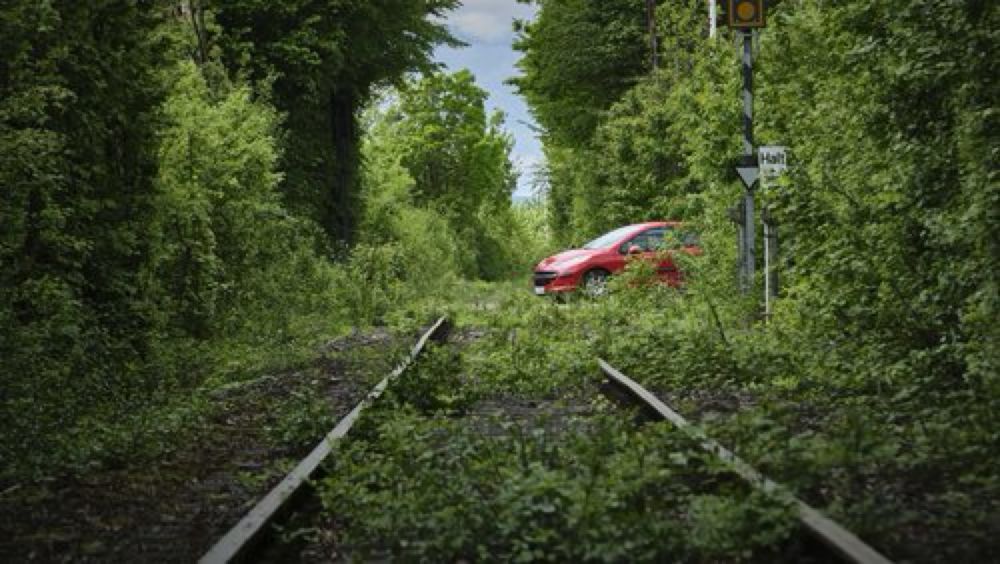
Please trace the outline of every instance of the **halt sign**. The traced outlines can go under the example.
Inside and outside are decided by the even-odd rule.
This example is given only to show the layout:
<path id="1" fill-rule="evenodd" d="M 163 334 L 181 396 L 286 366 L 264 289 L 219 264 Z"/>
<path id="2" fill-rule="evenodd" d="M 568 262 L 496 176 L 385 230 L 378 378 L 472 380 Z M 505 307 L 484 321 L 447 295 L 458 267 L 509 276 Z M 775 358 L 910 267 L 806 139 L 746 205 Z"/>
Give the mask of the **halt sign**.
<path id="1" fill-rule="evenodd" d="M 787 147 L 781 146 L 762 146 L 758 148 L 758 162 L 761 176 L 772 178 L 779 176 L 787 169 Z"/>

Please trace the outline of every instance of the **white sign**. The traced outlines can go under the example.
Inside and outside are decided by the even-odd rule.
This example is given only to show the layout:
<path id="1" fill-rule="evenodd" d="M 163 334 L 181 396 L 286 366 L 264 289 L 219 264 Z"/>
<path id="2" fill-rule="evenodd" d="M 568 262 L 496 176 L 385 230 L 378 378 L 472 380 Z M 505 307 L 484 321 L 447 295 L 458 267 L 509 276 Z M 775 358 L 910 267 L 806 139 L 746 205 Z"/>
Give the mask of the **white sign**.
<path id="1" fill-rule="evenodd" d="M 783 146 L 761 146 L 758 150 L 758 159 L 760 172 L 762 176 L 771 178 L 779 176 L 784 172 L 787 167 L 787 158 L 786 154 L 787 148 Z"/>

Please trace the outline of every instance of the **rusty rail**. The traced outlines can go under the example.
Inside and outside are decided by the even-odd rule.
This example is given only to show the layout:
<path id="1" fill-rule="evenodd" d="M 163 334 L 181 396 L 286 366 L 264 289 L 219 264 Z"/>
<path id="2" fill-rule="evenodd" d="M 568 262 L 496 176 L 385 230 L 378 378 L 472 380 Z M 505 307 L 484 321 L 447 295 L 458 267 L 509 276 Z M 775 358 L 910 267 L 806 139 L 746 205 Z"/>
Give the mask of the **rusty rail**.
<path id="1" fill-rule="evenodd" d="M 690 424 L 686 419 L 640 385 L 617 370 L 605 361 L 598 358 L 599 366 L 609 381 L 643 404 L 645 408 L 659 417 L 668 420 L 680 429 L 699 441 L 704 449 L 717 455 L 738 475 L 765 493 L 789 500 L 798 508 L 798 518 L 805 529 L 845 560 L 860 564 L 891 564 L 890 560 L 864 542 L 854 534 L 793 495 L 787 488 L 771 480 L 727 449 Z"/>
<path id="2" fill-rule="evenodd" d="M 358 419 L 362 411 L 382 394 L 391 381 L 399 377 L 419 356 L 429 340 L 443 340 L 449 328 L 446 317 L 441 317 L 421 336 L 408 355 L 389 375 L 381 380 L 313 449 L 282 481 L 269 492 L 198 561 L 202 564 L 217 564 L 245 559 L 266 533 L 270 524 L 288 509 L 293 499 L 299 496 L 332 449 L 332 442 L 343 438 Z"/>

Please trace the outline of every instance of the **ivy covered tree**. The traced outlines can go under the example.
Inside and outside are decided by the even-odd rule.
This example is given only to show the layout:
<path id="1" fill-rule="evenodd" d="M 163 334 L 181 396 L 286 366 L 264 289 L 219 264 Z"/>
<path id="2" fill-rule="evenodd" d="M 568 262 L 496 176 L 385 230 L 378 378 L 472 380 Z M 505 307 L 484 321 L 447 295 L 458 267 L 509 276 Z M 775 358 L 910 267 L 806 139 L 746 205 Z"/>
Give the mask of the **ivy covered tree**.
<path id="1" fill-rule="evenodd" d="M 598 2 L 587 0 L 538 0 L 538 15 L 533 21 L 519 24 L 519 37 L 513 47 L 525 54 L 517 64 L 523 74 L 511 81 L 529 103 L 532 112 L 550 143 L 563 146 L 579 146 L 588 142 L 598 124 L 601 113 L 610 107 L 638 79 L 650 71 L 645 4 L 638 0 L 613 0 Z"/>
<path id="2" fill-rule="evenodd" d="M 565 243 L 593 234 L 596 226 L 592 212 L 601 196 L 596 193 L 593 163 L 600 155 L 592 149 L 592 141 L 603 114 L 642 77 L 650 73 L 650 56 L 645 3 L 638 0 L 615 0 L 603 2 L 584 0 L 537 0 L 537 17 L 532 21 L 518 24 L 519 35 L 513 46 L 524 54 L 517 64 L 523 75 L 510 80 L 528 103 L 532 114 L 541 127 L 547 166 L 545 173 L 553 231 L 557 239 Z"/>
<path id="3" fill-rule="evenodd" d="M 165 3 L 128 0 L 97 0 L 92 2 L 15 0 L 0 7 L 0 139 L 0 327 L 4 386 L 0 394 L 7 437 L 26 441 L 60 420 L 57 414 L 45 411 L 58 404 L 68 413 L 91 404 L 95 395 L 108 394 L 129 402 L 141 387 L 137 376 L 154 333 L 150 300 L 139 291 L 141 271 L 149 252 L 155 169 L 155 113 L 165 94 L 158 76 L 168 50 L 157 32 L 168 12 Z"/>
<path id="4" fill-rule="evenodd" d="M 458 0 L 424 0 L 401 2 L 394 0 L 299 0 L 276 2 L 257 0 L 207 0 L 203 6 L 215 15 L 215 41 L 229 70 L 246 73 L 252 82 L 273 82 L 274 104 L 286 114 L 287 144 L 282 166 L 287 174 L 282 187 L 290 208 L 320 223 L 333 239 L 349 241 L 353 238 L 359 206 L 358 147 L 361 139 L 356 117 L 370 97 L 374 86 L 399 81 L 405 72 L 431 68 L 430 53 L 438 43 L 456 44 L 438 18 L 458 4 Z"/>

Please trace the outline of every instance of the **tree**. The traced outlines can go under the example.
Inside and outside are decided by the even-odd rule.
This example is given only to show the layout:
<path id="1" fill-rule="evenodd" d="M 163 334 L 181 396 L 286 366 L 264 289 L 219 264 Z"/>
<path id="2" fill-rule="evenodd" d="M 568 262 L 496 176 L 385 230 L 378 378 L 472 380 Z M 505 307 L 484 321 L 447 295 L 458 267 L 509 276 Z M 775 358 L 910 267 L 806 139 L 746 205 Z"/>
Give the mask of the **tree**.
<path id="1" fill-rule="evenodd" d="M 391 105 L 373 124 L 367 152 L 380 161 L 381 170 L 391 170 L 393 166 L 402 167 L 410 181 L 406 188 L 407 200 L 416 206 L 434 210 L 447 220 L 456 234 L 472 252 L 472 263 L 464 266 L 466 276 L 498 277 L 508 262 L 501 254 L 505 246 L 497 243 L 502 231 L 493 229 L 509 216 L 511 194 L 517 181 L 510 158 L 512 139 L 503 129 L 503 115 L 497 111 L 488 116 L 485 107 L 487 93 L 476 85 L 473 75 L 467 70 L 452 74 L 434 73 L 408 84 L 400 91 L 398 102 Z M 372 201 L 379 201 L 378 193 L 369 195 Z M 384 163 L 387 158 L 395 163 L 391 167 Z"/>
<path id="2" fill-rule="evenodd" d="M 567 245 L 619 224 L 655 218 L 679 217 L 698 209 L 691 196 L 702 189 L 688 171 L 684 149 L 687 135 L 676 126 L 691 110 L 666 101 L 668 97 L 675 96 L 703 57 L 703 2 L 691 1 L 661 7 L 657 13 L 657 29 L 661 35 L 659 71 L 650 74 L 644 5 L 640 2 L 541 2 L 537 20 L 523 26 L 517 47 L 525 53 L 519 64 L 525 75 L 512 81 L 526 98 L 544 131 L 550 215 L 556 237 Z"/>
<path id="3" fill-rule="evenodd" d="M 524 75 L 510 80 L 526 99 L 547 140 L 554 145 L 579 147 L 587 143 L 597 126 L 602 112 L 608 108 L 640 77 L 649 71 L 649 50 L 646 38 L 646 15 L 644 3 L 634 0 L 613 0 L 598 2 L 587 0 L 538 0 L 539 10 L 535 21 L 520 24 L 520 34 L 514 46 L 524 54 L 517 65 Z"/>
<path id="4" fill-rule="evenodd" d="M 473 75 L 467 69 L 453 74 L 435 73 L 403 90 L 399 110 L 403 116 L 398 129 L 402 139 L 400 160 L 415 178 L 415 198 L 418 203 L 435 206 L 457 220 L 466 218 L 484 204 L 506 203 L 513 189 L 513 172 L 509 157 L 513 140 L 502 129 L 503 115 L 497 111 L 488 117 L 484 106 L 488 94 L 476 85 Z"/>
<path id="5" fill-rule="evenodd" d="M 142 386 L 138 377 L 156 331 L 148 299 L 139 291 L 141 271 L 149 252 L 151 207 L 155 169 L 155 110 L 165 94 L 159 78 L 168 49 L 158 31 L 168 13 L 164 3 L 129 0 L 61 1 L 15 0 L 0 7 L 0 46 L 5 54 L 0 65 L 0 213 L 0 355 L 3 359 L 4 385 L 0 399 L 9 429 L 3 438 L 17 437 L 26 443 L 81 410 L 90 408 L 99 394 L 130 402 Z M 60 414 L 43 410 L 60 404 Z"/>
<path id="6" fill-rule="evenodd" d="M 279 110 L 287 114 L 287 146 L 282 167 L 287 172 L 283 187 L 290 208 L 317 221 L 335 239 L 350 241 L 354 233 L 358 203 L 359 132 L 356 117 L 376 85 L 397 81 L 408 71 L 430 68 L 429 56 L 434 46 L 442 42 L 455 43 L 442 24 L 434 19 L 458 4 L 457 0 L 423 0 L 402 2 L 397 0 L 298 0 L 279 2 L 256 0 L 212 0 L 205 5 L 214 12 L 218 27 L 216 40 L 228 69 L 247 73 L 252 82 L 273 79 L 274 101 Z"/>

